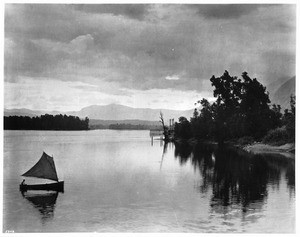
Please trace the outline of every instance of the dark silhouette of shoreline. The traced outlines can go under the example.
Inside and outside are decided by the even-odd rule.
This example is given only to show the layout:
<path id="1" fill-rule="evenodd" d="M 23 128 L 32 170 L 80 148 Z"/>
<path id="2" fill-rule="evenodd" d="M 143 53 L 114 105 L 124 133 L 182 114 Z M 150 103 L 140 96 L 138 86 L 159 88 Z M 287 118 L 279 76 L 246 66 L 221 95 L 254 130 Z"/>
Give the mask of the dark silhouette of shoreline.
<path id="1" fill-rule="evenodd" d="M 61 115 L 57 115 L 53 116 L 53 115 L 46 114 L 39 117 L 18 116 L 14 116 L 4 117 L 4 130 L 89 130 L 89 120 L 87 117 L 83 120 L 78 117 L 73 116 Z"/>

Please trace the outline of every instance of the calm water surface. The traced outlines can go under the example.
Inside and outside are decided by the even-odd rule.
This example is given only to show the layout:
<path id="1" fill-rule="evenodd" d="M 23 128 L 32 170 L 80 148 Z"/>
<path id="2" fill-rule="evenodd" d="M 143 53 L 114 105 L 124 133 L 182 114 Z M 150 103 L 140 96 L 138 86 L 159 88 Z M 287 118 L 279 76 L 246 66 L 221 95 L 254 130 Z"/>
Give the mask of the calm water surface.
<path id="1" fill-rule="evenodd" d="M 186 145 L 176 146 L 172 144 L 165 145 L 159 140 L 150 141 L 149 131 L 129 131 L 96 130 L 75 132 L 61 131 L 4 131 L 4 140 L 3 231 L 26 232 L 196 232 L 233 232 L 264 233 L 268 232 L 279 233 L 295 231 L 295 160 L 277 156 L 254 156 L 228 149 L 218 149 L 208 146 L 190 147 Z M 41 156 L 43 151 L 54 156 L 59 178 L 65 181 L 65 193 L 28 191 L 22 195 L 19 190 L 19 184 L 22 179 L 21 174 L 33 166 Z M 26 183 L 33 181 L 27 178 Z"/>

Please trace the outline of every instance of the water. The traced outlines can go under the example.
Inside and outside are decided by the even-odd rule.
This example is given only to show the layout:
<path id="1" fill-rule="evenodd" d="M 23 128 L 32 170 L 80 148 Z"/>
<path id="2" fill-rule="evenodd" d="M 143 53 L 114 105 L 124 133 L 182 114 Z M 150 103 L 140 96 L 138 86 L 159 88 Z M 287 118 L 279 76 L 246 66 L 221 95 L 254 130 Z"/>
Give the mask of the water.
<path id="1" fill-rule="evenodd" d="M 72 132 L 64 131 L 4 131 L 4 140 L 3 232 L 12 232 L 166 232 L 214 232 L 281 233 L 295 231 L 295 160 L 278 156 L 253 156 L 230 149 L 219 149 L 209 146 L 190 147 L 186 145 L 176 146 L 172 143 L 165 146 L 161 141 L 155 140 L 151 142 L 148 131 L 129 131 L 96 130 Z M 22 179 L 21 174 L 29 169 L 41 156 L 43 151 L 54 156 L 59 178 L 65 181 L 65 193 L 29 191 L 22 195 L 18 188 Z M 32 181 L 26 177 L 26 183 Z"/>

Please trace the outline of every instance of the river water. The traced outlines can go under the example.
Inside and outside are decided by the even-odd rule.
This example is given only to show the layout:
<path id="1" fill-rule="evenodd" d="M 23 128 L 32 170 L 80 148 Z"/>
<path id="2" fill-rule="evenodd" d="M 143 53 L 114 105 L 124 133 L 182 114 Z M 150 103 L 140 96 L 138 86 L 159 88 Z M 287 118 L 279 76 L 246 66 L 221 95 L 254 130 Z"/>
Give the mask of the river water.
<path id="1" fill-rule="evenodd" d="M 185 145 L 164 144 L 158 140 L 151 141 L 148 131 L 91 130 L 91 131 L 4 131 L 3 190 L 3 232 L 170 232 L 231 233 L 235 232 L 258 233 L 295 233 L 295 161 L 276 155 L 253 156 L 233 149 L 219 149 L 209 145 L 192 147 Z M 41 156 L 43 151 L 54 157 L 59 178 L 65 181 L 65 192 L 28 191 L 22 194 L 19 190 L 19 184 L 23 178 L 19 176 L 33 166 Z M 27 184 L 35 179 L 26 178 Z"/>

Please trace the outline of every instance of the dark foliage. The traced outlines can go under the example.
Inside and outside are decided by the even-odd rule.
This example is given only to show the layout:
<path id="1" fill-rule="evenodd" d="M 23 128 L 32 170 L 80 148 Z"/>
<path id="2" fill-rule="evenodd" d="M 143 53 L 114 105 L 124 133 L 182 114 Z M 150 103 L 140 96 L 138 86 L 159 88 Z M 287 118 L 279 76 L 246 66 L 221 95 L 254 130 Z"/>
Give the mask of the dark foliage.
<path id="1" fill-rule="evenodd" d="M 183 139 L 188 139 L 192 137 L 192 131 L 190 122 L 184 117 L 180 117 L 179 119 L 179 123 L 176 122 L 175 124 L 174 131 L 175 135 L 176 135 Z"/>
<path id="2" fill-rule="evenodd" d="M 269 95 L 265 88 L 256 78 L 251 79 L 245 71 L 242 75 L 242 79 L 230 75 L 226 70 L 223 75 L 219 77 L 212 76 L 210 80 L 214 89 L 214 96 L 217 100 L 211 104 L 205 99 L 197 102 L 201 107 L 201 111 L 196 108 L 190 121 L 181 119 L 175 126 L 175 137 L 184 138 L 189 138 L 193 137 L 199 140 L 216 140 L 221 145 L 225 141 L 246 137 L 250 137 L 256 140 L 261 140 L 270 130 L 285 124 L 291 135 L 295 130 L 294 114 L 295 112 L 295 99 L 291 97 L 291 111 L 286 111 L 282 117 L 280 105 L 270 105 Z"/>
<path id="3" fill-rule="evenodd" d="M 193 135 L 196 139 L 201 140 L 209 139 L 213 134 L 215 123 L 214 125 L 213 116 L 213 108 L 210 104 L 206 99 L 203 99 L 197 103 L 200 103 L 202 107 L 199 114 L 196 108 L 193 115 L 191 119 L 191 123 L 192 131 Z"/>
<path id="4" fill-rule="evenodd" d="M 254 141 L 253 137 L 247 136 L 243 137 L 242 137 L 237 140 L 237 143 L 241 145 L 243 145 L 252 144 Z"/>
<path id="5" fill-rule="evenodd" d="M 239 79 L 236 77 L 231 77 L 227 71 L 220 77 L 218 78 L 213 77 L 210 79 L 214 88 L 214 96 L 218 98 L 215 103 L 216 109 L 216 113 L 215 115 L 217 127 L 217 140 L 222 141 L 233 138 L 244 136 L 251 136 L 258 140 L 265 135 L 267 131 L 277 126 L 275 119 L 275 115 L 269 107 L 270 99 L 265 87 L 255 79 L 251 79 L 245 71 L 242 75 L 243 80 Z M 218 131 L 222 131 L 220 135 Z"/>
<path id="6" fill-rule="evenodd" d="M 295 140 L 295 115 L 296 117 L 295 105 L 296 99 L 294 95 L 291 95 L 290 100 L 290 110 L 287 110 L 287 108 L 284 112 L 283 119 L 283 125 L 285 125 L 290 138 L 294 140 Z"/>
<path id="7" fill-rule="evenodd" d="M 269 131 L 263 139 L 263 142 L 267 144 L 278 145 L 282 145 L 288 143 L 294 143 L 295 141 L 295 96 L 291 95 L 290 106 L 290 110 L 286 109 L 283 116 L 281 114 L 280 118 L 283 118 L 280 120 L 280 124 L 283 127 L 279 127 L 275 129 Z M 279 117 L 279 115 L 276 116 Z"/>
<path id="8" fill-rule="evenodd" d="M 291 142 L 289 138 L 289 135 L 285 126 L 282 127 L 270 130 L 267 134 L 263 139 L 263 143 L 267 144 L 276 145 L 281 145 L 285 144 L 289 142 Z"/>
<path id="9" fill-rule="evenodd" d="M 53 115 L 46 114 L 39 117 L 18 116 L 14 116 L 4 117 L 4 129 L 9 130 L 89 130 L 89 120 L 87 117 L 82 121 L 79 117 L 63 115 L 57 115 L 53 116 Z"/>

